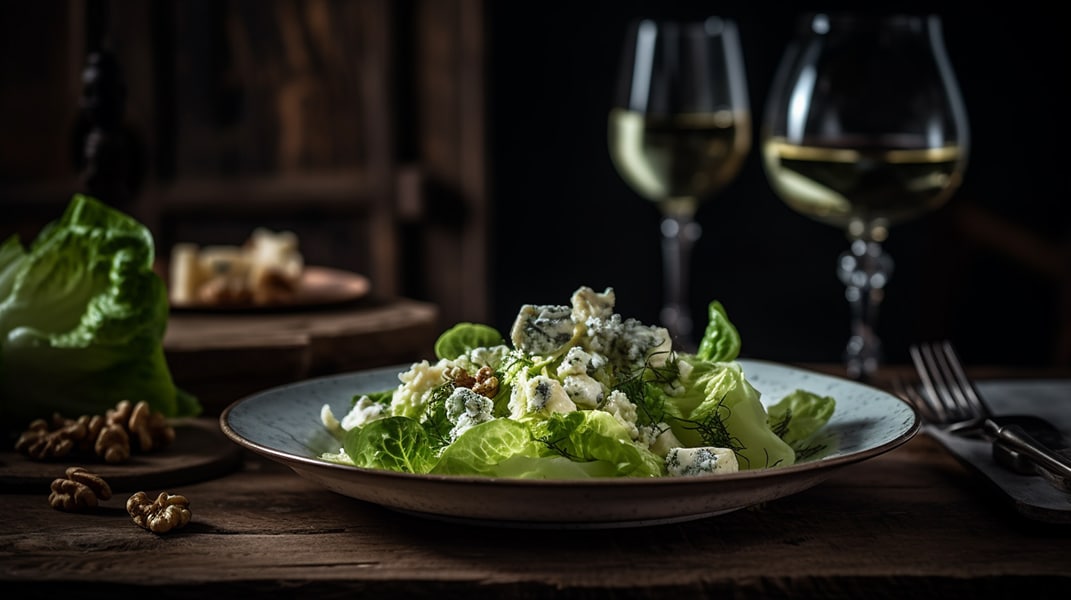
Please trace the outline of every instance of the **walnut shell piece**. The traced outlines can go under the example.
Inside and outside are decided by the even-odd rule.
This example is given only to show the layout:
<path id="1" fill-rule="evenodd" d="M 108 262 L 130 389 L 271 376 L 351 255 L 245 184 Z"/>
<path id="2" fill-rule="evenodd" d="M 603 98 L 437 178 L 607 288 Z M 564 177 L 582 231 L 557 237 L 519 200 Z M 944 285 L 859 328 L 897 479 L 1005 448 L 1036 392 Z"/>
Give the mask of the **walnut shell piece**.
<path id="1" fill-rule="evenodd" d="M 471 388 L 476 383 L 476 379 L 465 369 L 462 367 L 451 367 L 445 372 L 445 376 L 452 381 L 455 387 Z"/>
<path id="2" fill-rule="evenodd" d="M 21 435 L 15 445 L 16 450 L 34 460 L 53 460 L 63 458 L 75 452 L 94 453 L 110 465 L 129 461 L 133 451 L 149 452 L 168 446 L 176 440 L 176 432 L 162 412 L 153 412 L 148 401 L 131 402 L 123 399 L 103 415 L 83 415 L 77 419 L 69 419 L 55 413 L 51 420 L 35 419 Z"/>
<path id="3" fill-rule="evenodd" d="M 57 478 L 52 482 L 49 503 L 52 508 L 68 512 L 76 512 L 97 507 L 99 501 L 111 499 L 112 493 L 110 486 L 103 478 L 80 467 L 68 467 L 65 472 L 66 478 Z"/>
<path id="4" fill-rule="evenodd" d="M 127 426 L 132 438 L 137 441 L 139 449 L 143 452 L 148 452 L 170 444 L 174 441 L 175 435 L 174 429 L 166 423 L 166 420 L 162 413 L 152 411 L 148 401 L 139 401 L 131 410 L 127 422 Z"/>
<path id="5" fill-rule="evenodd" d="M 94 452 L 109 464 L 117 464 L 126 462 L 131 457 L 131 447 L 128 433 L 121 425 L 114 423 L 108 423 L 103 427 L 95 441 Z"/>
<path id="6" fill-rule="evenodd" d="M 30 423 L 27 430 L 21 434 L 15 445 L 17 451 L 36 460 L 51 460 L 65 457 L 78 447 L 87 434 L 88 419 L 75 421 L 66 419 L 57 414 L 53 416 L 52 423 L 42 419 L 37 419 Z"/>
<path id="7" fill-rule="evenodd" d="M 491 368 L 487 366 L 483 366 L 477 372 L 474 383 L 471 388 L 474 392 L 489 398 L 494 398 L 497 394 L 499 390 L 499 381 Z"/>
<path id="8" fill-rule="evenodd" d="M 189 509 L 189 500 L 182 495 L 172 495 L 162 491 L 155 500 L 151 500 L 145 492 L 140 491 L 127 498 L 126 509 L 135 524 L 154 533 L 161 534 L 183 527 L 190 521 L 192 514 Z"/>

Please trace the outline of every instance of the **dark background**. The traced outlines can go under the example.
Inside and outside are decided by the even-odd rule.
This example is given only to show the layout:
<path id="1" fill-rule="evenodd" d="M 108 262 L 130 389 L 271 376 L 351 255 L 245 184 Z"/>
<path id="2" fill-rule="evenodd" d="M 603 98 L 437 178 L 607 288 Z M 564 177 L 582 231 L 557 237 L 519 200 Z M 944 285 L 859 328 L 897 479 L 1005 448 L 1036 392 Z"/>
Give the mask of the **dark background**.
<path id="1" fill-rule="evenodd" d="M 296 230 L 310 263 L 369 273 L 377 289 L 437 303 L 444 325 L 478 318 L 507 331 L 522 303 L 566 303 L 577 286 L 616 289 L 620 314 L 656 323 L 663 288 L 658 212 L 624 184 L 608 158 L 606 124 L 626 23 L 638 17 L 730 17 L 740 25 L 753 119 L 753 148 L 739 177 L 696 215 L 704 231 L 695 253 L 690 301 L 700 329 L 710 300 L 721 300 L 742 335 L 744 356 L 791 362 L 839 361 L 848 335 L 848 307 L 833 268 L 847 241 L 840 231 L 792 212 L 774 195 L 761 169 L 757 136 L 770 82 L 798 17 L 815 10 L 932 13 L 942 16 L 945 44 L 966 102 L 972 142 L 964 184 L 941 210 L 892 230 L 886 249 L 896 262 L 878 327 L 891 362 L 904 363 L 910 342 L 949 336 L 971 364 L 1071 366 L 1071 211 L 1062 141 L 1067 138 L 1067 38 L 1063 19 L 1033 0 L 998 9 L 950 1 L 894 3 L 657 0 L 516 2 L 505 0 L 79 0 L 0 4 L 0 29 L 12 49 L 0 57 L 0 235 L 33 228 L 56 216 L 69 196 L 73 131 L 87 46 L 96 22 L 106 23 L 129 85 L 126 119 L 145 143 L 137 157 L 149 168 L 139 199 L 158 229 L 161 256 L 174 242 L 241 243 L 255 224 Z M 391 187 L 409 173 L 413 189 Z"/>
<path id="2" fill-rule="evenodd" d="M 848 307 L 834 269 L 837 255 L 848 247 L 843 233 L 790 211 L 767 185 L 758 154 L 757 134 L 770 80 L 798 16 L 813 10 L 852 10 L 853 3 L 689 2 L 542 2 L 523 11 L 509 2 L 490 2 L 490 153 L 494 210 L 492 285 L 496 326 L 508 328 L 521 303 L 565 303 L 578 285 L 615 288 L 619 313 L 655 323 L 662 294 L 657 210 L 625 186 L 610 162 L 606 144 L 606 121 L 625 26 L 634 17 L 701 17 L 713 14 L 736 19 L 742 37 L 754 126 L 753 150 L 736 182 L 697 213 L 704 234 L 695 251 L 690 299 L 699 329 L 705 324 L 705 307 L 712 298 L 722 301 L 743 337 L 743 355 L 781 361 L 839 361 L 848 335 Z M 1061 360 L 1059 328 L 1071 308 L 1067 304 L 1069 217 L 1068 188 L 1060 142 L 1067 134 L 1067 37 L 1058 18 L 1020 3 L 1013 9 L 985 10 L 972 3 L 897 3 L 897 11 L 941 15 L 946 47 L 964 95 L 971 129 L 972 148 L 964 183 L 946 207 L 918 221 L 893 228 L 886 248 L 896 262 L 878 326 L 890 362 L 908 362 L 907 345 L 921 339 L 950 336 L 968 362 L 1042 365 Z M 1062 252 L 1060 273 L 1043 272 L 1022 255 L 1023 248 L 963 227 L 965 208 L 996 218 L 1003 236 L 1026 235 L 1027 245 L 1040 243 L 1040 253 Z"/>

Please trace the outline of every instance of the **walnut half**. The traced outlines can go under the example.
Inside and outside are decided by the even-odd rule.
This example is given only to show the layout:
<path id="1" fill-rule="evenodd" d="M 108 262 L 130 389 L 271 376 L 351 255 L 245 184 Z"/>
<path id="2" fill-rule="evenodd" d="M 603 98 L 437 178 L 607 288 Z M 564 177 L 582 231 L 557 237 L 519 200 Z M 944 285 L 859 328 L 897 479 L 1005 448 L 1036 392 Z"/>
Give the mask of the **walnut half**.
<path id="1" fill-rule="evenodd" d="M 154 533 L 162 534 L 184 526 L 190 521 L 191 517 L 188 499 L 180 495 L 172 495 L 162 491 L 155 500 L 151 500 L 146 493 L 139 491 L 128 498 L 126 508 L 135 524 Z"/>
<path id="2" fill-rule="evenodd" d="M 65 472 L 66 478 L 59 478 L 52 481 L 49 503 L 52 508 L 69 512 L 75 512 L 96 507 L 101 500 L 107 500 L 113 495 L 109 485 L 103 478 L 80 467 L 68 467 Z"/>
<path id="3" fill-rule="evenodd" d="M 69 419 L 55 413 L 51 420 L 35 419 L 18 439 L 15 445 L 16 450 L 34 460 L 56 460 L 77 452 L 87 454 L 94 453 L 106 462 L 112 464 L 123 463 L 129 460 L 133 451 L 149 452 L 161 449 L 173 443 L 177 434 L 162 413 L 153 411 L 147 401 L 132 402 L 128 400 L 122 400 L 113 408 L 107 410 L 105 415 L 83 415 L 77 419 Z"/>
<path id="4" fill-rule="evenodd" d="M 86 436 L 88 419 L 77 421 L 66 420 L 61 415 L 55 414 L 50 422 L 44 419 L 36 419 L 29 424 L 28 428 L 18 439 L 15 446 L 16 450 L 36 460 L 49 460 L 63 458 L 75 450 Z"/>

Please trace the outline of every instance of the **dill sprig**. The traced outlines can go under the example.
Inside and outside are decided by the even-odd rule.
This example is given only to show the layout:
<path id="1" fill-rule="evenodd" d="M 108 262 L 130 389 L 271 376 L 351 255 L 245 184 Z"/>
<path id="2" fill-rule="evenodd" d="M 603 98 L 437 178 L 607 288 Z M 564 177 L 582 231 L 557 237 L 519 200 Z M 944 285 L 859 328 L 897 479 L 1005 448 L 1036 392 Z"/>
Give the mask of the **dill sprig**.
<path id="1" fill-rule="evenodd" d="M 658 367 L 651 364 L 651 359 L 658 354 L 654 354 L 647 359 L 642 367 L 626 375 L 620 379 L 613 389 L 624 393 L 639 409 L 641 423 L 656 424 L 665 421 L 665 396 L 661 393 L 651 394 L 651 385 L 667 385 L 679 378 L 679 368 L 676 361 L 671 356 L 664 366 Z"/>
<path id="2" fill-rule="evenodd" d="M 745 448 L 738 439 L 730 434 L 724 420 L 732 414 L 730 408 L 725 405 L 725 396 L 722 396 L 714 409 L 702 420 L 695 420 L 680 418 L 676 419 L 681 422 L 683 428 L 697 431 L 705 444 L 711 446 L 732 449 L 735 453 Z M 722 416 L 723 410 L 727 416 Z"/>
<path id="3" fill-rule="evenodd" d="M 774 434 L 781 438 L 787 433 L 789 424 L 792 418 L 791 409 L 788 409 L 780 420 L 770 423 L 770 427 Z"/>
<path id="4" fill-rule="evenodd" d="M 438 450 L 450 444 L 448 433 L 452 426 L 446 414 L 446 402 L 455 389 L 455 385 L 451 380 L 446 382 L 434 388 L 429 399 L 424 408 L 424 413 L 421 422 L 428 436 L 433 449 Z"/>
<path id="5" fill-rule="evenodd" d="M 580 457 L 572 454 L 562 445 L 562 440 L 565 438 L 555 439 L 551 439 L 550 435 L 540 437 L 536 437 L 537 441 L 543 443 L 547 448 L 560 455 L 571 460 L 580 460 Z"/>
<path id="6" fill-rule="evenodd" d="M 827 448 L 827 444 L 814 444 L 806 446 L 794 447 L 797 462 L 808 460 Z"/>

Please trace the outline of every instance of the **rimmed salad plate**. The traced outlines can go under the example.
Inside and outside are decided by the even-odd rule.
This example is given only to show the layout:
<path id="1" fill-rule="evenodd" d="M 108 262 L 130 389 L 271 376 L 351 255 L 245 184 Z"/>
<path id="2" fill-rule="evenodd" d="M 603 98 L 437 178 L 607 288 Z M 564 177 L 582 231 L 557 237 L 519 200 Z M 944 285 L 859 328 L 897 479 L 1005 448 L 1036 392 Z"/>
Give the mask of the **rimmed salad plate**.
<path id="1" fill-rule="evenodd" d="M 325 452 L 338 452 L 339 443 L 320 423 L 320 408 L 327 403 L 336 414 L 345 414 L 355 394 L 384 390 L 398 385 L 398 374 L 409 366 L 397 366 L 318 378 L 266 390 L 237 401 L 224 410 L 219 419 L 224 434 L 239 445 L 287 466 L 299 475 L 335 493 L 421 517 L 486 525 L 535 528 L 597 528 L 642 526 L 709 518 L 793 495 L 819 484 L 843 467 L 871 459 L 899 447 L 919 432 L 920 420 L 912 407 L 893 395 L 861 383 L 767 361 L 740 359 L 745 375 L 769 403 L 798 388 L 836 398 L 836 412 L 814 439 L 821 451 L 790 466 L 699 477 L 611 478 L 576 480 L 535 480 L 412 474 L 342 465 L 317 458 Z"/>

